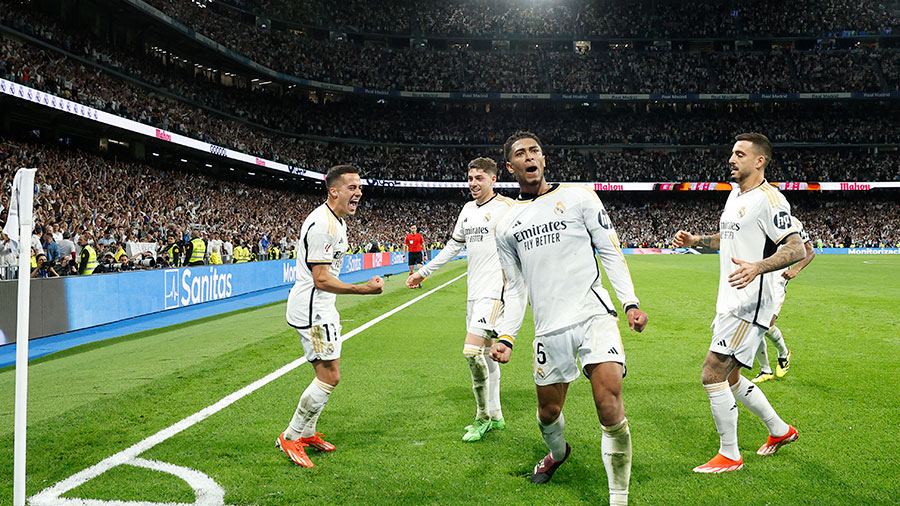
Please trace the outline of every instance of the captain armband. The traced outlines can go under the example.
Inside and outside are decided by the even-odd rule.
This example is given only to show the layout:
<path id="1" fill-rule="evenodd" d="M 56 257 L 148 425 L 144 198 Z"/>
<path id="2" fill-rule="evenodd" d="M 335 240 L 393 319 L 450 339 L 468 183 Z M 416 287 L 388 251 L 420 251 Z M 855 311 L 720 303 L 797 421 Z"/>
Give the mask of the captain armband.
<path id="1" fill-rule="evenodd" d="M 514 337 L 507 335 L 500 335 L 498 338 L 498 342 L 502 343 L 509 348 L 512 349 L 514 345 L 515 339 Z"/>

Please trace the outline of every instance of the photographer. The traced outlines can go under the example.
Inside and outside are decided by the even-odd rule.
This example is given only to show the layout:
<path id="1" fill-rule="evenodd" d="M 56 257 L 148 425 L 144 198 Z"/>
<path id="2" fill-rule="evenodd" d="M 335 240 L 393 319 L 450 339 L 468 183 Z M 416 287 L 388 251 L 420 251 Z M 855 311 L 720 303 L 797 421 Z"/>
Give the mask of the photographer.
<path id="1" fill-rule="evenodd" d="M 78 275 L 78 268 L 77 264 L 71 256 L 62 256 L 59 267 L 58 272 L 60 276 L 67 276 Z"/>
<path id="2" fill-rule="evenodd" d="M 35 258 L 37 266 L 32 269 L 30 278 L 42 278 L 57 277 L 60 275 L 55 271 L 53 262 L 48 261 L 45 253 L 39 253 Z"/>

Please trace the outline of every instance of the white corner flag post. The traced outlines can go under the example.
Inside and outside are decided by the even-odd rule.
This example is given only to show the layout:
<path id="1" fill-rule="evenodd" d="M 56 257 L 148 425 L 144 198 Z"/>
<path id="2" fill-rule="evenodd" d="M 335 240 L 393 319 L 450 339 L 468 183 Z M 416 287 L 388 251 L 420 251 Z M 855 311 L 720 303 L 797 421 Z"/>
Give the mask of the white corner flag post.
<path id="1" fill-rule="evenodd" d="M 3 232 L 17 245 L 19 254 L 18 273 L 17 322 L 15 339 L 16 343 L 14 439 L 14 506 L 25 506 L 26 490 L 26 475 L 25 471 L 26 455 L 27 388 L 28 349 L 30 309 L 30 268 L 31 234 L 33 223 L 34 178 L 36 169 L 19 169 L 15 176 L 7 222 Z"/>

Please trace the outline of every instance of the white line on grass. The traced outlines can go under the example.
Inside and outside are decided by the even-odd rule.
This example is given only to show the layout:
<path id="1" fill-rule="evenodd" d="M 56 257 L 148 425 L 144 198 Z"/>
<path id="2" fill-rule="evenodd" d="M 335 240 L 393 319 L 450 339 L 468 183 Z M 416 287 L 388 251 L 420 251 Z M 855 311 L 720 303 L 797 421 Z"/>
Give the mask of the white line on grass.
<path id="1" fill-rule="evenodd" d="M 94 478 L 114 467 L 128 463 L 134 465 L 138 462 L 144 465 L 143 459 L 137 459 L 138 455 L 229 406 L 237 401 L 307 362 L 305 358 L 301 357 L 258 380 L 223 398 L 217 402 L 195 413 L 143 440 L 63 480 L 31 497 L 29 501 L 32 506 L 55 506 L 65 504 L 90 504 L 78 499 L 65 499 L 60 496 Z M 344 340 L 349 339 L 387 318 L 462 278 L 467 274 L 463 273 L 449 281 L 381 315 L 350 331 L 343 336 Z M 199 501 L 194 504 L 222 504 L 218 501 Z M 127 504 L 136 506 L 156 503 L 127 502 Z M 125 504 L 122 502 L 104 502 L 104 504 Z"/>

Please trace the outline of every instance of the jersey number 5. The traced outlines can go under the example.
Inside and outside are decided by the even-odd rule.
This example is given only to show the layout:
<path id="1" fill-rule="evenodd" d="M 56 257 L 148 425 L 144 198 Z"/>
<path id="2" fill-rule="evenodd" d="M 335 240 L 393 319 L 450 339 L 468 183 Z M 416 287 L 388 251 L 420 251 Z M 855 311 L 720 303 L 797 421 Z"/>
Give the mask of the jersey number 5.
<path id="1" fill-rule="evenodd" d="M 539 342 L 537 344 L 535 353 L 537 362 L 542 365 L 546 363 L 546 355 L 543 349 L 543 343 Z"/>

